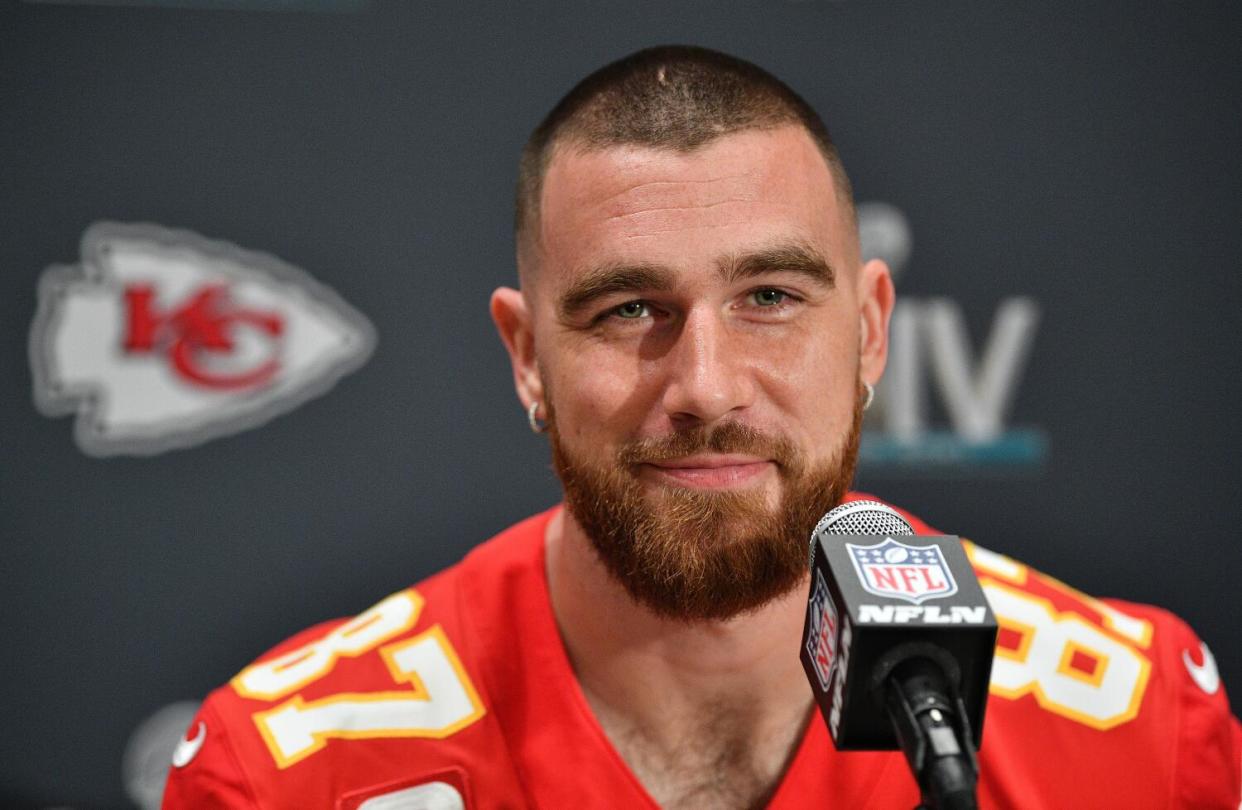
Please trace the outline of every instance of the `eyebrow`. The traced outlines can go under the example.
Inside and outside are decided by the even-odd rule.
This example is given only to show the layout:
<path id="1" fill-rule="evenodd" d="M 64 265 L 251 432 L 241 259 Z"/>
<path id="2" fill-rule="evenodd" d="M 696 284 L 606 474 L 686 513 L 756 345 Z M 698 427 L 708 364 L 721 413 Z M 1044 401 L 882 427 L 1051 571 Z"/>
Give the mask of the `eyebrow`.
<path id="1" fill-rule="evenodd" d="M 600 298 L 619 293 L 646 291 L 664 292 L 674 288 L 675 273 L 666 266 L 654 264 L 611 264 L 590 269 L 560 296 L 559 309 L 561 317 L 570 319 L 580 314 Z M 828 289 L 835 288 L 835 271 L 823 256 L 811 246 L 799 243 L 789 243 L 722 259 L 716 264 L 720 275 L 729 283 L 770 273 L 782 272 L 798 274 Z"/>
<path id="2" fill-rule="evenodd" d="M 618 293 L 640 291 L 667 291 L 673 288 L 673 274 L 666 266 L 645 265 L 606 265 L 591 270 L 572 284 L 560 297 L 559 307 L 562 317 L 571 317 L 579 314 L 600 298 Z"/>
<path id="3" fill-rule="evenodd" d="M 789 243 L 729 258 L 721 262 L 719 267 L 722 277 L 731 282 L 775 272 L 793 273 L 804 277 L 828 289 L 834 289 L 836 273 L 826 259 L 814 247 L 799 243 Z"/>

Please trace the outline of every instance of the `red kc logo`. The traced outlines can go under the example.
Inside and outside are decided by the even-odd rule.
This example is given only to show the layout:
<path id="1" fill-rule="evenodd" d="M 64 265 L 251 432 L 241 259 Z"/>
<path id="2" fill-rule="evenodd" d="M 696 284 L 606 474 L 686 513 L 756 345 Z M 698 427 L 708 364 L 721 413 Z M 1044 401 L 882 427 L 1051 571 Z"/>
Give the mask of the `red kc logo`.
<path id="1" fill-rule="evenodd" d="M 274 256 L 189 232 L 146 223 L 100 222 L 84 232 L 78 264 L 49 266 L 40 279 L 29 351 L 36 408 L 48 416 L 75 415 L 74 436 L 83 451 L 93 456 L 149 455 L 252 429 L 321 395 L 367 360 L 375 346 L 375 329 L 365 317 L 309 273 Z"/>
<path id="2" fill-rule="evenodd" d="M 238 307 L 230 299 L 226 285 L 204 285 L 189 295 L 180 307 L 159 311 L 156 304 L 156 291 L 152 285 L 131 283 L 124 287 L 125 311 L 125 333 L 123 349 L 127 354 L 166 352 L 172 368 L 184 380 L 194 385 L 220 390 L 238 390 L 258 387 L 270 381 L 280 370 L 279 341 L 284 332 L 284 320 L 279 313 Z M 236 329 L 248 329 L 260 331 L 274 346 L 267 356 L 245 368 L 221 371 L 211 359 L 231 359 L 237 350 Z"/>

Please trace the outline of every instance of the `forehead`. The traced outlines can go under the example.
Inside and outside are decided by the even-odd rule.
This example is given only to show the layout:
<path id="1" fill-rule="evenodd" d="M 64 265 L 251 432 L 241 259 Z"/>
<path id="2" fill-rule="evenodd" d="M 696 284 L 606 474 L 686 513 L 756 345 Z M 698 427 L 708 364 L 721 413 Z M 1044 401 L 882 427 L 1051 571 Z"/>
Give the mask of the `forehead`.
<path id="1" fill-rule="evenodd" d="M 541 275 L 572 276 L 603 263 L 661 263 L 680 270 L 715 264 L 721 257 L 795 241 L 815 247 L 835 265 L 846 266 L 853 238 L 824 158 L 803 128 L 791 126 L 770 130 L 750 130 L 724 136 L 688 153 L 633 145 L 587 150 L 568 145 L 558 146 L 545 175 L 540 206 L 539 239 Z"/>

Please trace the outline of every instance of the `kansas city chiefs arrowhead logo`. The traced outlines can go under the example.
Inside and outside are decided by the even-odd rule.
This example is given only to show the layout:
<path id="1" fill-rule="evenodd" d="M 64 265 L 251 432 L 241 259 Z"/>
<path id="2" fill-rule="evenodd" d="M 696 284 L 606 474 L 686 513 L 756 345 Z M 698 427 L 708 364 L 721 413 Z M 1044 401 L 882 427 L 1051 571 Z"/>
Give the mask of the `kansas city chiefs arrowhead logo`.
<path id="1" fill-rule="evenodd" d="M 327 391 L 338 379 L 363 365 L 375 347 L 375 331 L 367 319 L 306 273 L 274 257 L 183 231 L 147 224 L 96 223 L 84 233 L 79 265 L 49 267 L 40 278 L 37 310 L 29 338 L 35 405 L 48 416 L 76 413 L 75 435 L 81 449 L 91 455 L 147 455 L 195 444 L 256 426 Z"/>

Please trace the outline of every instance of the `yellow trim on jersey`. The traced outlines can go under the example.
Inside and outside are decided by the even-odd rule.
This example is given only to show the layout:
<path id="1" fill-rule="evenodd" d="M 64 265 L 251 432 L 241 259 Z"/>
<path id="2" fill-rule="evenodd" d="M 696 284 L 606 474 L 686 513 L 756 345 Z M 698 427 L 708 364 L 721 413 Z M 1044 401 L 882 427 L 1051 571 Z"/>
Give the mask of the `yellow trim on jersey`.
<path id="1" fill-rule="evenodd" d="M 1090 649 L 1069 639 L 1066 643 L 1056 671 L 1060 674 L 1077 679 L 1092 687 L 1099 687 L 1102 682 L 1108 666 L 1109 656 L 1099 651 Z M 1094 660 L 1096 664 L 1090 674 L 1073 666 L 1073 658 L 1076 653 L 1080 653 Z"/>
<path id="2" fill-rule="evenodd" d="M 1150 647 L 1154 629 L 1151 622 L 1140 618 L 1128 615 L 1094 597 L 1090 596 L 1055 578 L 1042 573 L 1036 573 L 1040 580 L 1052 588 L 1083 602 L 1102 616 L 1104 627 L 1145 649 Z"/>
<path id="3" fill-rule="evenodd" d="M 453 735 L 483 717 L 487 711 L 451 642 L 439 623 L 413 637 L 379 646 L 416 625 L 425 604 L 423 597 L 411 588 L 391 596 L 315 640 L 278 657 L 252 665 L 233 679 L 233 685 L 240 695 L 257 699 L 284 696 L 329 674 L 341 657 L 356 657 L 377 650 L 393 682 L 409 686 L 398 691 L 344 692 L 309 701 L 299 693 L 278 705 L 252 714 L 252 720 L 279 769 L 287 768 L 323 749 L 330 739 L 423 738 L 441 739 Z M 349 712 L 349 708 L 383 703 L 390 703 L 394 721 L 404 711 L 408 725 L 381 725 L 390 715 L 367 711 Z M 323 659 L 306 674 L 286 684 L 279 682 L 280 673 L 302 665 L 311 656 Z M 375 622 L 388 620 L 391 624 L 355 650 L 350 647 L 350 639 L 374 629 Z M 245 685 L 248 672 L 252 681 L 261 682 L 264 675 L 279 685 L 264 689 Z M 432 725 L 417 725 L 428 721 L 420 708 L 411 715 L 412 703 L 431 708 Z M 403 652 L 420 647 L 404 665 L 398 661 Z M 362 728 L 330 727 L 335 723 L 373 726 Z M 344 707 L 346 713 L 321 712 L 334 706 Z M 438 696 L 443 702 L 438 710 L 432 707 Z M 396 611 L 375 610 L 384 606 L 397 607 Z M 446 722 L 436 724 L 437 710 Z M 427 677 L 440 682 L 428 685 Z"/>
<path id="4" fill-rule="evenodd" d="M 969 560 L 975 568 L 1013 584 L 1021 586 L 1026 584 L 1029 568 L 1025 565 L 1006 556 L 979 546 L 970 540 L 962 539 L 962 543 Z"/>
<path id="5" fill-rule="evenodd" d="M 1036 631 L 1035 627 L 998 614 L 997 618 L 998 624 L 1001 628 L 1007 629 L 1018 634 L 1021 639 L 1017 648 L 1002 647 L 998 644 L 995 649 L 996 655 L 1001 656 L 1022 663 L 1026 662 Z"/>
<path id="6" fill-rule="evenodd" d="M 244 669 L 231 680 L 230 684 L 239 696 L 256 700 L 273 701 L 292 693 L 328 674 L 342 657 L 354 658 L 365 654 L 381 644 L 407 631 L 416 625 L 425 603 L 423 597 L 411 588 L 393 594 L 315 640 L 275 658 L 259 661 Z M 408 602 L 407 616 L 393 627 L 386 629 L 370 643 L 356 649 L 337 649 L 336 645 L 328 644 L 329 639 L 348 639 L 368 628 L 383 617 L 381 612 L 372 612 L 385 603 L 399 600 Z M 317 653 L 325 659 L 304 676 L 272 688 L 265 688 L 246 682 L 255 680 L 259 674 L 265 671 L 276 673 L 291 669 Z"/>
<path id="7" fill-rule="evenodd" d="M 1151 622 L 1125 613 L 1098 599 L 1080 591 L 1055 578 L 1037 571 L 1004 555 L 986 549 L 964 538 L 962 543 L 969 560 L 981 576 L 990 576 L 1018 586 L 1025 586 L 1032 572 L 1045 585 L 1082 603 L 1102 617 L 1104 627 L 1145 649 L 1149 648 L 1154 630 Z"/>
<path id="8" fill-rule="evenodd" d="M 1077 624 L 1120 646 L 1134 656 L 1138 664 L 1137 678 L 1130 688 L 1130 695 L 1126 708 L 1103 718 L 1090 715 L 1053 698 L 1041 682 L 1041 673 L 1032 670 L 1028 681 L 1014 689 L 997 683 L 997 671 L 994 666 L 990 693 L 1013 700 L 1032 694 L 1039 705 L 1046 710 L 1099 730 L 1107 730 L 1129 721 L 1138 715 L 1151 671 L 1151 664 L 1148 658 L 1132 646 L 1133 641 L 1115 638 L 1074 610 L 1058 611 L 1050 600 L 1010 586 L 988 577 L 981 577 L 980 582 L 985 591 L 996 589 L 1041 610 L 1053 625 L 1063 623 Z M 1066 638 L 1058 667 L 1052 674 L 1063 675 L 1097 688 L 1102 684 L 1111 661 L 1107 654 Z M 1069 672 L 1062 672 L 1074 647 L 1101 661 L 1092 679 L 1071 668 Z M 990 600 L 1000 625 L 1017 629 L 1031 626 L 1005 615 L 994 600 Z M 1028 663 L 1030 644 L 1023 643 L 1024 657 L 1020 658 L 1010 650 L 998 647 L 997 654 L 1021 664 Z M 1032 627 L 1033 633 L 1039 633 L 1040 627 Z"/>

